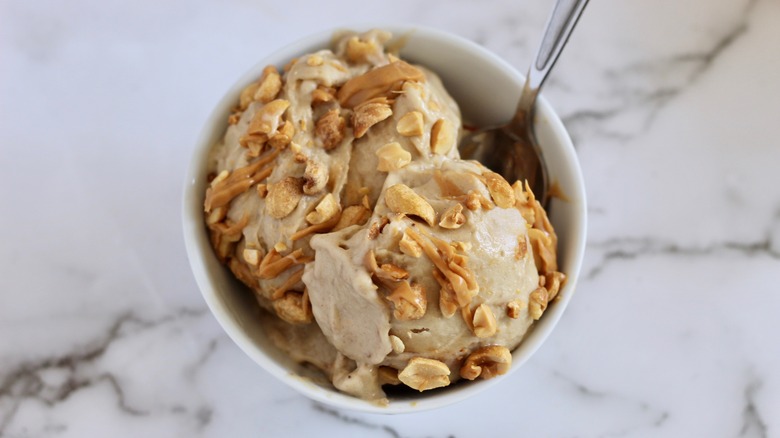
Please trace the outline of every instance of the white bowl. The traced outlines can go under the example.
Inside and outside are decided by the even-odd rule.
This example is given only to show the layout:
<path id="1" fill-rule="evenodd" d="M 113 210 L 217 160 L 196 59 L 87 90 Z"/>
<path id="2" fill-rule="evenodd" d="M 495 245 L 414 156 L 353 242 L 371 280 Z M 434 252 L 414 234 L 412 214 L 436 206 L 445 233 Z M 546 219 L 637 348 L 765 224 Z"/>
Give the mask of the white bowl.
<path id="1" fill-rule="evenodd" d="M 511 370 L 506 375 L 489 380 L 469 382 L 405 398 L 391 398 L 388 406 L 379 406 L 313 383 L 297 374 L 298 366 L 272 344 L 261 329 L 256 302 L 248 289 L 239 283 L 228 269 L 219 263 L 212 251 L 203 220 L 202 208 L 206 183 L 207 151 L 224 136 L 228 114 L 238 100 L 240 91 L 259 76 L 264 66 L 270 64 L 281 66 L 297 56 L 329 47 L 334 32 L 325 32 L 307 38 L 280 50 L 262 60 L 233 85 L 210 116 L 195 147 L 186 180 L 183 203 L 183 228 L 186 247 L 192 270 L 207 304 L 226 332 L 240 348 L 269 373 L 310 398 L 336 407 L 375 413 L 392 413 L 415 412 L 443 406 L 462 400 L 505 380 L 525 363 L 551 333 L 573 295 L 583 256 L 586 232 L 586 203 L 583 179 L 574 148 L 565 128 L 549 104 L 543 98 L 538 102 L 536 130 L 552 180 L 557 182 L 569 201 L 552 200 L 550 217 L 559 237 L 559 266 L 569 279 L 560 293 L 561 298 L 549 306 L 544 315 L 514 352 Z M 472 42 L 445 32 L 414 26 L 376 26 L 392 32 L 394 36 L 406 38 L 400 56 L 412 62 L 424 65 L 440 75 L 447 89 L 460 105 L 465 119 L 480 126 L 494 125 L 509 119 L 513 113 L 524 81 L 523 76 L 499 57 Z"/>

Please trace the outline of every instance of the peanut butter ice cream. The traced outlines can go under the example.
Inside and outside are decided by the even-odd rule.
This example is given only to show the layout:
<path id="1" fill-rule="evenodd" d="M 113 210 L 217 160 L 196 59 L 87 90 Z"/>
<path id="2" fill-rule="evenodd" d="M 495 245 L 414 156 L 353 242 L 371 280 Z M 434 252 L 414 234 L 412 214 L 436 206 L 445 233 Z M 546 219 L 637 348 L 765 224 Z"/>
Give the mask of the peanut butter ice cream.
<path id="1" fill-rule="evenodd" d="M 212 149 L 211 182 L 204 199 L 205 218 L 216 255 L 251 290 L 266 313 L 263 324 L 272 340 L 295 360 L 313 366 L 339 390 L 377 403 L 385 400 L 384 385 L 400 385 L 423 391 L 445 386 L 460 379 L 490 378 L 506 372 L 511 364 L 511 354 L 534 321 L 538 320 L 565 280 L 556 263 L 556 236 L 542 207 L 525 184 L 510 182 L 476 162 L 460 160 L 457 145 L 462 124 L 459 109 L 434 73 L 398 58 L 386 45 L 391 35 L 377 30 L 361 34 L 343 33 L 332 48 L 293 59 L 281 72 L 272 66 L 242 92 L 222 142 Z"/>

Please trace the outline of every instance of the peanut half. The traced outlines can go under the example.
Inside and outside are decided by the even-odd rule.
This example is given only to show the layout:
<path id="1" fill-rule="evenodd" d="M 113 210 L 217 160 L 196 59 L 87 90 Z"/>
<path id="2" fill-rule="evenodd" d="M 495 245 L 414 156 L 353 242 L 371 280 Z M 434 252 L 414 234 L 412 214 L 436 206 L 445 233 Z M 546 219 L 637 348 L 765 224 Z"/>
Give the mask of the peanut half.
<path id="1" fill-rule="evenodd" d="M 499 375 L 505 374 L 510 368 L 512 360 L 511 354 L 506 347 L 493 345 L 480 348 L 471 353 L 462 366 L 460 370 L 460 376 L 465 379 L 470 380 L 474 380 L 479 377 L 483 379 L 489 379 Z"/>
<path id="2" fill-rule="evenodd" d="M 379 159 L 379 162 L 377 166 L 377 171 L 389 172 L 401 169 L 410 163 L 412 158 L 411 153 L 407 151 L 397 142 L 391 142 L 377 149 L 376 154 Z"/>
<path id="3" fill-rule="evenodd" d="M 303 188 L 303 178 L 287 177 L 282 180 L 273 184 L 269 184 L 265 208 L 268 214 L 277 219 L 281 219 L 289 215 L 297 206 L 303 195 L 302 186 Z"/>
<path id="4" fill-rule="evenodd" d="M 446 364 L 437 360 L 417 357 L 411 359 L 405 368 L 398 374 L 398 378 L 401 382 L 414 389 L 421 391 L 447 386 L 451 383 L 449 377 L 450 371 Z"/>
<path id="5" fill-rule="evenodd" d="M 404 184 L 395 184 L 387 189 L 385 201 L 390 210 L 396 213 L 401 213 L 410 216 L 417 216 L 426 222 L 431 227 L 435 222 L 435 212 L 432 206 L 423 198 L 410 188 Z"/>

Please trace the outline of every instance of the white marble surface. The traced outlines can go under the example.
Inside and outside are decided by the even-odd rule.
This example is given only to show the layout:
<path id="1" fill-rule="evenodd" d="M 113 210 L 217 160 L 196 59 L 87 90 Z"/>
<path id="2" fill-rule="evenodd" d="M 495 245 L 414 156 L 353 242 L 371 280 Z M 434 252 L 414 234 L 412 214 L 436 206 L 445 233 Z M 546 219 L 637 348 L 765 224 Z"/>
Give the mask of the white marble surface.
<path id="1" fill-rule="evenodd" d="M 777 139 L 780 113 L 780 0 L 593 0 L 545 92 L 573 133 L 586 179 L 591 210 L 585 275 L 559 328 L 528 365 L 506 381 L 471 400 L 437 411 L 393 417 L 340 412 L 312 403 L 260 370 L 223 334 L 199 295 L 185 257 L 180 227 L 180 194 L 189 152 L 204 119 L 223 92 L 248 67 L 275 48 L 313 32 L 346 23 L 387 21 L 430 25 L 473 39 L 519 66 L 527 64 L 551 1 L 394 1 L 391 6 L 356 0 L 302 3 L 255 0 L 197 1 L 1 0 L 0 5 L 0 249 L 0 437 L 275 437 L 279 436 L 414 437 L 522 436 L 542 437 L 780 437 L 780 145 Z"/>

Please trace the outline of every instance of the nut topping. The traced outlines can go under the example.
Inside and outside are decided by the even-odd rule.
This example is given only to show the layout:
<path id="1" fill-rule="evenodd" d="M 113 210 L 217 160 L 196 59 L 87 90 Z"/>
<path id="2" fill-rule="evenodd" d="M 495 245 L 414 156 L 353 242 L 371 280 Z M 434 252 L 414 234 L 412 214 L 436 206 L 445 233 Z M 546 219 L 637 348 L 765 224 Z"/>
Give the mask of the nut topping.
<path id="1" fill-rule="evenodd" d="M 275 99 L 281 90 L 282 83 L 281 78 L 277 70 L 274 66 L 270 65 L 263 70 L 263 74 L 260 80 L 259 85 L 254 94 L 253 99 L 262 103 L 267 103 Z"/>
<path id="2" fill-rule="evenodd" d="M 316 160 L 310 158 L 307 162 L 303 178 L 304 182 L 303 185 L 303 192 L 308 195 L 315 195 L 324 189 L 328 181 L 329 177 L 328 170 L 323 164 Z"/>
<path id="3" fill-rule="evenodd" d="M 542 287 L 539 287 L 532 292 L 529 297 L 529 302 L 528 307 L 530 316 L 535 320 L 540 319 L 543 313 L 546 309 L 548 302 L 548 294 L 546 289 Z"/>
<path id="4" fill-rule="evenodd" d="M 419 319 L 423 317 L 427 309 L 427 299 L 424 289 L 420 285 L 415 283 L 411 284 L 407 281 L 403 281 L 395 288 L 391 294 L 386 297 L 387 300 L 393 303 L 394 307 L 393 315 L 397 320 L 406 321 Z"/>
<path id="5" fill-rule="evenodd" d="M 353 108 L 361 103 L 376 97 L 387 95 L 391 92 L 397 90 L 404 81 L 425 81 L 425 73 L 403 61 L 396 61 L 381 67 L 375 68 L 359 76 L 354 77 L 347 81 L 337 92 L 337 97 L 342 107 Z"/>
<path id="6" fill-rule="evenodd" d="M 385 200 L 388 207 L 392 212 L 404 214 L 408 216 L 416 216 L 424 220 L 431 227 L 435 222 L 435 212 L 432 206 L 423 198 L 406 185 L 402 184 L 395 184 L 387 189 Z"/>
<path id="7" fill-rule="evenodd" d="M 279 253 L 275 248 L 272 248 L 261 261 L 256 272 L 257 276 L 262 279 L 270 279 L 275 278 L 292 266 L 308 263 L 314 259 L 312 257 L 304 256 L 301 249 L 297 249 L 283 257 Z M 291 287 L 296 283 L 288 285 Z"/>
<path id="8" fill-rule="evenodd" d="M 452 124 L 446 119 L 439 119 L 433 124 L 431 132 L 431 151 L 435 154 L 443 155 L 450 151 L 454 144 L 455 140 L 455 133 Z"/>
<path id="9" fill-rule="evenodd" d="M 271 302 L 272 306 L 279 317 L 283 320 L 291 324 L 307 324 L 313 322 L 312 310 L 307 291 L 301 292 L 293 291 L 289 291 L 282 297 Z"/>
<path id="10" fill-rule="evenodd" d="M 340 207 L 332 194 L 328 193 L 319 203 L 315 208 L 315 210 L 306 215 L 306 220 L 311 224 L 320 224 L 329 220 L 339 213 Z"/>
<path id="11" fill-rule="evenodd" d="M 268 142 L 272 147 L 282 149 L 289 145 L 295 133 L 295 129 L 293 123 L 289 121 L 286 121 L 279 126 L 277 133 L 272 135 L 269 139 Z"/>
<path id="12" fill-rule="evenodd" d="M 465 379 L 470 380 L 474 380 L 479 377 L 483 379 L 489 379 L 499 375 L 503 375 L 509 370 L 512 360 L 511 354 L 506 347 L 493 345 L 482 347 L 471 353 L 462 366 L 460 370 L 460 376 Z"/>
<path id="13" fill-rule="evenodd" d="M 364 41 L 356 36 L 352 36 L 347 42 L 346 49 L 346 55 L 348 60 L 353 63 L 360 63 L 368 61 L 369 56 L 377 52 L 377 47 L 372 41 Z"/>
<path id="14" fill-rule="evenodd" d="M 335 91 L 334 89 L 322 86 L 318 86 L 314 91 L 313 89 L 311 96 L 312 102 L 312 106 L 316 106 L 320 104 L 330 102 L 335 100 Z"/>
<path id="15" fill-rule="evenodd" d="M 407 365 L 398 375 L 399 380 L 408 386 L 419 391 L 423 391 L 446 386 L 450 384 L 449 376 L 450 371 L 447 365 L 437 360 L 418 357 L 411 359 Z"/>
<path id="16" fill-rule="evenodd" d="M 413 239 L 405 232 L 399 242 L 399 247 L 400 251 L 404 254 L 412 257 L 419 258 L 422 254 L 422 249 L 418 243 Z"/>
<path id="17" fill-rule="evenodd" d="M 550 235 L 545 231 L 535 228 L 530 228 L 528 231 L 529 240 L 533 249 L 534 258 L 537 269 L 542 273 L 557 271 L 557 261 L 555 249 L 555 244 Z"/>
<path id="18" fill-rule="evenodd" d="M 345 208 L 342 213 L 340 219 L 333 229 L 334 232 L 353 225 L 363 225 L 368 219 L 370 215 L 370 210 L 361 205 L 353 205 Z"/>
<path id="19" fill-rule="evenodd" d="M 498 207 L 503 208 L 510 208 L 514 206 L 515 200 L 514 191 L 507 181 L 500 175 L 494 172 L 490 172 L 485 175 L 486 179 L 486 184 L 491 197 Z"/>
<path id="20" fill-rule="evenodd" d="M 344 138 L 346 125 L 346 121 L 340 114 L 339 109 L 335 108 L 330 110 L 317 120 L 314 133 L 317 139 L 321 142 L 322 146 L 325 150 L 331 150 L 340 144 Z"/>
<path id="21" fill-rule="evenodd" d="M 391 281 L 399 281 L 407 279 L 409 276 L 409 272 L 402 268 L 396 265 L 390 264 L 382 264 L 376 272 L 377 276 L 383 279 Z"/>
<path id="22" fill-rule="evenodd" d="M 289 215 L 297 206 L 303 195 L 302 186 L 303 188 L 303 178 L 287 177 L 282 180 L 274 184 L 269 184 L 265 207 L 266 212 L 273 217 L 277 219 L 281 219 Z"/>
<path id="23" fill-rule="evenodd" d="M 247 134 L 252 135 L 262 134 L 267 136 L 275 133 L 280 125 L 282 115 L 290 105 L 289 101 L 282 99 L 277 99 L 266 104 L 255 113 L 251 121 L 247 130 Z"/>
<path id="24" fill-rule="evenodd" d="M 362 138 L 371 127 L 380 122 L 392 116 L 392 110 L 387 99 L 383 97 L 378 97 L 362 103 L 355 107 L 352 116 L 352 122 L 355 138 Z"/>
<path id="25" fill-rule="evenodd" d="M 439 301 L 439 307 L 442 314 L 445 318 L 449 318 L 453 316 L 458 309 L 458 302 L 456 293 L 451 284 L 439 270 L 434 269 L 432 273 L 433 277 L 440 284 Z"/>
<path id="26" fill-rule="evenodd" d="M 460 228 L 466 221 L 466 216 L 462 213 L 463 209 L 463 204 L 457 203 L 444 212 L 439 223 L 440 227 L 448 229 L 455 229 Z"/>
<path id="27" fill-rule="evenodd" d="M 494 315 L 490 308 L 484 303 L 478 306 L 473 315 L 473 330 L 475 335 L 480 338 L 486 338 L 495 335 L 497 328 L 497 323 Z"/>
<path id="28" fill-rule="evenodd" d="M 561 286 L 565 283 L 567 277 L 563 273 L 556 271 L 545 274 L 545 287 L 548 292 L 548 302 L 553 300 L 558 294 Z"/>
<path id="29" fill-rule="evenodd" d="M 480 193 L 475 190 L 471 190 L 465 197 L 465 205 L 468 209 L 472 211 L 476 211 L 482 208 L 486 210 L 490 210 L 493 208 L 493 204 Z"/>
<path id="30" fill-rule="evenodd" d="M 397 132 L 402 135 L 408 137 L 415 136 L 419 136 L 423 134 L 423 125 L 424 127 L 423 115 L 418 111 L 412 111 L 407 113 L 398 120 L 396 127 Z"/>
<path id="31" fill-rule="evenodd" d="M 258 82 L 253 82 L 243 89 L 240 94 L 239 103 L 239 109 L 243 111 L 251 104 L 254 98 L 254 95 L 258 87 Z"/>
<path id="32" fill-rule="evenodd" d="M 519 318 L 521 312 L 524 307 L 525 309 L 525 303 L 520 300 L 513 300 L 507 304 L 506 313 L 509 318 L 515 319 Z"/>
<path id="33" fill-rule="evenodd" d="M 405 346 L 402 340 L 398 337 L 394 335 L 390 335 L 389 337 L 392 348 L 394 353 L 399 354 L 404 352 L 405 350 Z"/>
<path id="34" fill-rule="evenodd" d="M 411 162 L 411 153 L 407 151 L 397 142 L 391 142 L 377 149 L 376 154 L 379 159 L 379 162 L 377 166 L 377 171 L 387 172 L 394 171 L 403 168 Z"/>
<path id="35" fill-rule="evenodd" d="M 246 263 L 253 266 L 257 266 L 260 261 L 260 251 L 256 249 L 245 248 L 242 253 L 243 258 Z"/>

